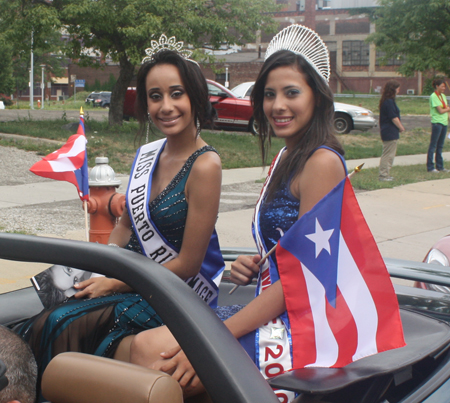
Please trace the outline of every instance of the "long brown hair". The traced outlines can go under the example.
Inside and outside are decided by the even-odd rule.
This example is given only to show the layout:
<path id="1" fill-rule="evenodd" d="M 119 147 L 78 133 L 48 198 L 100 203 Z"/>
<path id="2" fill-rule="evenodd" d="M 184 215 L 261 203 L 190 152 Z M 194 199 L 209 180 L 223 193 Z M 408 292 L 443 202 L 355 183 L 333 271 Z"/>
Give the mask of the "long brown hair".
<path id="1" fill-rule="evenodd" d="M 398 81 L 394 80 L 389 80 L 385 85 L 383 89 L 381 98 L 379 104 L 379 109 L 381 110 L 382 105 L 386 99 L 395 99 L 396 95 L 396 89 L 400 87 L 400 83 Z"/>
<path id="2" fill-rule="evenodd" d="M 268 188 L 268 201 L 272 198 L 282 183 L 287 183 L 301 172 L 308 158 L 320 146 L 326 145 L 344 156 L 344 151 L 334 133 L 333 125 L 334 109 L 333 95 L 327 83 L 303 57 L 286 50 L 281 50 L 270 56 L 265 62 L 256 81 L 251 95 L 251 99 L 254 109 L 254 117 L 258 128 L 263 165 L 267 164 L 266 160 L 271 143 L 271 138 L 274 134 L 268 122 L 263 109 L 265 87 L 269 73 L 276 68 L 284 66 L 295 66 L 304 77 L 314 94 L 315 104 L 313 116 L 306 129 L 305 134 L 301 137 L 296 146 L 280 164 L 274 173 Z"/>

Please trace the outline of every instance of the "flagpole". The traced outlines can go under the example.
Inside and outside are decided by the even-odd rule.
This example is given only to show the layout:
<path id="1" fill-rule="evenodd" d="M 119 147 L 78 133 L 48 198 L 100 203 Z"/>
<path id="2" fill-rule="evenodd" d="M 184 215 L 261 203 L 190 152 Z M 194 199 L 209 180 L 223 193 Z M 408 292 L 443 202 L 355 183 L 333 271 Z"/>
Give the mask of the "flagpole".
<path id="1" fill-rule="evenodd" d="M 269 252 L 261 258 L 261 259 L 257 264 L 257 266 L 259 266 L 264 263 L 269 256 L 275 251 L 278 244 L 275 244 Z M 233 294 L 236 291 L 239 286 L 240 285 L 236 285 L 229 291 L 229 295 Z"/>
<path id="2" fill-rule="evenodd" d="M 257 266 L 259 266 L 264 263 L 267 258 L 275 251 L 278 244 L 278 242 L 267 254 L 263 256 L 261 260 L 257 263 Z M 353 170 L 349 175 L 348 173 L 348 177 L 350 180 L 352 176 L 356 173 L 360 172 L 365 163 L 362 163 Z M 233 294 L 237 289 L 239 286 L 240 285 L 236 285 L 229 291 L 229 295 Z"/>
<path id="3" fill-rule="evenodd" d="M 85 231 L 86 241 L 89 242 L 89 238 L 88 221 L 88 209 L 87 202 L 85 199 L 83 202 L 84 206 L 85 218 Z"/>

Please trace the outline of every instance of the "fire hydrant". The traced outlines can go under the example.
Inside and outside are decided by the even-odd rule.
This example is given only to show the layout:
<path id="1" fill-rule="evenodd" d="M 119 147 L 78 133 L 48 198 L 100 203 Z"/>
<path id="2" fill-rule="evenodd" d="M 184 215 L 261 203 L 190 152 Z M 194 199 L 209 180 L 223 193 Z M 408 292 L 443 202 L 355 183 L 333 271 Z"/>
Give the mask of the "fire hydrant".
<path id="1" fill-rule="evenodd" d="M 38 108 L 42 107 L 41 106 L 41 101 L 39 100 L 38 99 L 37 104 Z"/>
<path id="2" fill-rule="evenodd" d="M 89 175 L 89 180 L 90 194 L 88 204 L 88 212 L 90 215 L 90 220 L 89 241 L 103 244 L 107 244 L 110 234 L 116 225 L 118 219 L 123 213 L 125 206 L 125 194 L 116 193 L 116 189 L 121 185 L 121 181 L 115 178 L 115 172 L 108 164 L 109 161 L 107 157 L 97 157 L 95 161 L 96 165 L 91 171 Z"/>

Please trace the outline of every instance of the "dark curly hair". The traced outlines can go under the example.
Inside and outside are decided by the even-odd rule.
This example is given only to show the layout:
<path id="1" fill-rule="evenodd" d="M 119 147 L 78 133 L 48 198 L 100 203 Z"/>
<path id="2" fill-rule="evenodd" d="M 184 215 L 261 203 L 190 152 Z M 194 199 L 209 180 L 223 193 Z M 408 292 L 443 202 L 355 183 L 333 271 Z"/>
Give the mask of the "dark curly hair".
<path id="1" fill-rule="evenodd" d="M 286 66 L 294 66 L 303 75 L 314 95 L 315 104 L 313 117 L 305 129 L 305 133 L 298 142 L 295 148 L 279 165 L 268 188 L 268 201 L 272 198 L 275 192 L 282 183 L 286 183 L 300 173 L 311 154 L 320 146 L 325 145 L 344 155 L 344 151 L 334 133 L 333 123 L 334 115 L 334 108 L 333 95 L 327 83 L 303 57 L 287 50 L 282 50 L 273 54 L 265 61 L 256 81 L 251 95 L 251 99 L 254 110 L 254 117 L 258 128 L 263 164 L 266 164 L 266 160 L 271 143 L 271 138 L 274 134 L 264 113 L 264 91 L 269 73 L 276 68 Z"/>
<path id="2" fill-rule="evenodd" d="M 151 60 L 141 65 L 137 75 L 137 83 L 135 107 L 135 114 L 140 124 L 139 137 L 141 138 L 145 132 L 148 121 L 148 111 L 146 87 L 146 78 L 151 69 L 157 65 L 168 64 L 175 66 L 178 70 L 191 104 L 191 109 L 196 123 L 202 129 L 207 125 L 212 125 L 215 114 L 209 99 L 208 89 L 205 77 L 197 64 L 187 60 L 174 51 L 168 50 L 164 50 L 155 54 Z"/>

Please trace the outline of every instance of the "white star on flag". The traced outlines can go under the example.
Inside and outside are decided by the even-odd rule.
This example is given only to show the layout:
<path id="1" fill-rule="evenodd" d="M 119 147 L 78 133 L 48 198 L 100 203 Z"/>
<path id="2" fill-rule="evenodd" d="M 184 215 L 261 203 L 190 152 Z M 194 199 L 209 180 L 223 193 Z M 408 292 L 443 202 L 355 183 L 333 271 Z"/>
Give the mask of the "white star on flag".
<path id="1" fill-rule="evenodd" d="M 315 257 L 317 258 L 323 249 L 324 249 L 331 255 L 330 245 L 329 240 L 333 233 L 334 229 L 324 231 L 321 226 L 317 218 L 316 217 L 315 226 L 315 233 L 310 234 L 305 236 L 313 242 L 315 243 Z"/>

